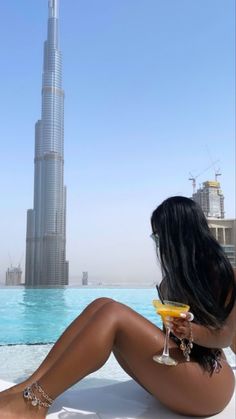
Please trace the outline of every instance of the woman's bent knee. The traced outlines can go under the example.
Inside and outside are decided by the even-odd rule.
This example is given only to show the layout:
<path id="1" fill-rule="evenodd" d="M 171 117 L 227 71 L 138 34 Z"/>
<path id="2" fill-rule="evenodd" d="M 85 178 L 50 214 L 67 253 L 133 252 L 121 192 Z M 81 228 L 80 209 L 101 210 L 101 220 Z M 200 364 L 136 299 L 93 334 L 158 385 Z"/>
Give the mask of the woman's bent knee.
<path id="1" fill-rule="evenodd" d="M 111 302 L 115 302 L 116 301 L 108 297 L 100 297 L 98 298 L 94 300 L 93 300 L 92 304 L 101 305 L 103 305 Z"/>
<path id="2" fill-rule="evenodd" d="M 87 306 L 83 311 L 84 314 L 90 314 L 90 315 L 94 313 L 104 306 L 105 305 L 109 303 L 115 301 L 111 299 L 106 297 L 101 297 L 94 300 L 90 303 Z"/>
<path id="3" fill-rule="evenodd" d="M 108 303 L 115 302 L 113 299 L 106 297 L 100 297 L 96 299 L 91 302 L 88 306 L 89 307 L 97 308 L 97 309 Z"/>
<path id="4" fill-rule="evenodd" d="M 106 305 L 105 303 L 101 309 L 103 315 L 107 316 L 107 318 L 112 319 L 119 325 L 126 324 L 127 320 L 127 315 L 135 312 L 127 306 L 114 300 L 110 299 L 107 303 Z"/>

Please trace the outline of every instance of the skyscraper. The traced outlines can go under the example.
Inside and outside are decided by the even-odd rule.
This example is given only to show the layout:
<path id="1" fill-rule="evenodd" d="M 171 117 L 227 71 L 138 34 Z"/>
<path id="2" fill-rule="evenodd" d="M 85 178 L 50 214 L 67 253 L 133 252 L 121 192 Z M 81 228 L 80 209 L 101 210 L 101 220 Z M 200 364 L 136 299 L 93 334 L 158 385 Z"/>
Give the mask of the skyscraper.
<path id="1" fill-rule="evenodd" d="M 48 24 L 47 39 L 44 44 L 44 52 L 42 86 L 42 104 L 41 119 L 36 122 L 35 129 L 34 187 L 34 208 L 27 211 L 26 258 L 25 281 L 27 286 L 38 286 L 42 285 L 55 286 L 68 284 L 68 263 L 66 259 L 66 190 L 64 184 L 64 92 L 62 88 L 62 58 L 58 40 L 59 0 L 48 0 Z"/>
<path id="2" fill-rule="evenodd" d="M 215 218 L 224 219 L 224 197 L 222 192 L 220 188 L 220 183 L 217 181 L 207 181 L 203 183 L 203 187 L 199 188 L 196 193 L 193 194 L 193 200 L 197 202 L 201 207 L 204 213 L 207 218 Z"/>
<path id="3" fill-rule="evenodd" d="M 193 200 L 198 203 L 201 207 L 207 219 L 208 224 L 211 231 L 219 243 L 222 247 L 233 267 L 236 267 L 236 219 L 225 219 L 224 202 L 224 196 L 220 187 L 220 183 L 216 180 L 214 181 L 208 181 L 204 182 L 202 187 L 197 190 L 192 196 Z"/>

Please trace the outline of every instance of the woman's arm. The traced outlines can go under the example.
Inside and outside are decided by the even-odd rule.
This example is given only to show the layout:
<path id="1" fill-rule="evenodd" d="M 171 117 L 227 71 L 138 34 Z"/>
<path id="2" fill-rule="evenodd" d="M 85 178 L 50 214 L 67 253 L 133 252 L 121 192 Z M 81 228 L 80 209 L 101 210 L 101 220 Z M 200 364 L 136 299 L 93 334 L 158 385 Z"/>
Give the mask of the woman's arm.
<path id="1" fill-rule="evenodd" d="M 236 301 L 234 306 L 226 320 L 221 328 L 217 329 L 207 327 L 193 323 L 191 325 L 192 328 L 193 342 L 201 346 L 211 348 L 225 348 L 230 346 L 232 350 L 236 353 Z M 184 338 L 188 338 L 190 335 L 190 324 L 188 320 L 190 314 L 185 315 L 183 312 L 183 316 L 186 316 L 186 319 L 182 318 L 172 318 L 171 325 L 170 323 L 172 333 L 180 339 Z M 236 281 L 236 269 L 234 269 L 235 283 Z"/>
<path id="2" fill-rule="evenodd" d="M 203 326 L 196 324 L 192 324 L 193 341 L 197 344 L 205 347 L 212 348 L 225 348 L 231 345 L 233 341 L 235 335 L 236 327 L 236 304 L 235 304 L 224 324 L 220 329 L 213 329 Z"/>
<path id="3" fill-rule="evenodd" d="M 192 327 L 193 342 L 201 346 L 212 348 L 224 348 L 230 346 L 232 343 L 235 335 L 236 327 L 236 304 L 235 304 L 224 324 L 220 329 L 216 329 L 210 328 L 200 325 L 193 323 L 188 322 L 188 313 L 186 319 L 180 318 L 172 319 L 171 324 L 171 330 L 173 334 L 179 338 L 188 338 L 190 335 L 190 327 Z"/>

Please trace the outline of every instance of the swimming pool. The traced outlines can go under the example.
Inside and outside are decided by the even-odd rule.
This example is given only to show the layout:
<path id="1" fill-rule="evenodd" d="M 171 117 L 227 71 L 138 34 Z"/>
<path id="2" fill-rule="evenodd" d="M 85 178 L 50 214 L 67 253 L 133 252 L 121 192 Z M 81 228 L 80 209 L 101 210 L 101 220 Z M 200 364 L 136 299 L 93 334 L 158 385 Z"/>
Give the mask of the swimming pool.
<path id="1" fill-rule="evenodd" d="M 155 289 L 138 289 L 88 288 L 71 288 L 52 289 L 40 288 L 41 289 L 11 288 L 4 288 L 0 289 L 0 345 L 39 344 L 46 344 L 55 342 L 66 327 L 90 302 L 99 297 L 109 297 L 128 305 L 132 308 L 151 321 L 157 324 L 160 320 L 156 314 L 152 305 L 152 299 L 157 297 Z"/>
<path id="2" fill-rule="evenodd" d="M 141 289 L 87 288 L 33 289 L 7 287 L 0 289 L 0 379 L 12 382 L 19 382 L 27 378 L 38 366 L 47 354 L 52 345 L 71 321 L 93 300 L 100 297 L 109 297 L 128 305 L 152 321 L 160 323 L 159 316 L 156 315 L 151 303 L 156 294 L 155 289 Z M 106 382 L 127 380 L 128 376 L 119 366 L 112 355 L 105 366 L 91 375 L 96 384 Z M 93 381 L 89 380 L 89 386 L 93 385 Z M 83 385 L 87 385 L 86 379 Z"/>
<path id="3" fill-rule="evenodd" d="M 0 288 L 0 379 L 12 382 L 18 382 L 25 379 L 38 367 L 50 349 L 53 343 L 60 335 L 68 324 L 93 300 L 100 297 L 109 297 L 126 304 L 154 323 L 160 326 L 160 320 L 152 306 L 152 300 L 157 297 L 155 289 L 144 289 L 138 288 L 134 289 L 92 288 L 33 289 L 18 288 Z M 120 381 L 127 380 L 129 376 L 119 367 L 112 354 L 104 367 L 91 375 L 97 384 L 100 379 L 103 386 L 106 380 Z M 226 354 L 231 365 L 235 365 L 235 356 L 232 351 L 227 349 Z M 83 385 L 88 385 L 86 380 Z M 89 381 L 89 387 L 93 383 Z"/>

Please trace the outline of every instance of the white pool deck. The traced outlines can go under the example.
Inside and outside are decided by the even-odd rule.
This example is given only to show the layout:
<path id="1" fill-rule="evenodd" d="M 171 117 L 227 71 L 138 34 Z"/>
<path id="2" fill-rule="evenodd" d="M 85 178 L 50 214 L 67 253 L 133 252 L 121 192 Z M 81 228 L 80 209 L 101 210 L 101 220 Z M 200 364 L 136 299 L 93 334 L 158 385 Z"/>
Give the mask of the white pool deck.
<path id="1" fill-rule="evenodd" d="M 69 390 L 59 397 L 53 405 L 47 416 L 48 419 L 143 419 L 178 419 L 182 418 L 189 419 L 193 417 L 183 416 L 173 413 L 162 405 L 132 380 L 122 381 L 115 382 L 111 380 L 111 385 L 108 380 L 104 380 L 100 378 L 86 378 L 77 387 Z M 229 404 L 223 412 L 214 416 L 214 418 L 221 419 L 235 419 L 236 415 L 236 400 L 234 395 Z M 12 383 L 0 380 L 0 391 L 9 387 Z"/>
<path id="2" fill-rule="evenodd" d="M 119 365 L 112 354 L 107 362 L 102 368 L 81 381 L 58 398 L 53 405 L 47 417 L 49 419 L 179 419 L 183 418 L 188 419 L 188 417 L 175 414 L 166 408 L 129 377 Z M 0 391 L 9 387 L 15 382 L 20 382 L 30 375 L 37 367 L 41 362 L 50 349 L 52 345 L 38 345 L 34 346 L 22 345 L 16 346 L 6 346 L 0 347 L 0 357 L 1 361 L 0 370 Z M 236 419 L 236 401 L 235 394 L 230 403 L 223 412 L 213 417 L 217 419 Z M 236 358 L 232 351 L 227 350 L 227 358 L 232 366 L 236 366 Z"/>

